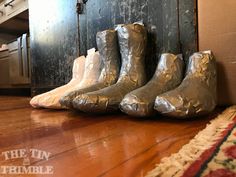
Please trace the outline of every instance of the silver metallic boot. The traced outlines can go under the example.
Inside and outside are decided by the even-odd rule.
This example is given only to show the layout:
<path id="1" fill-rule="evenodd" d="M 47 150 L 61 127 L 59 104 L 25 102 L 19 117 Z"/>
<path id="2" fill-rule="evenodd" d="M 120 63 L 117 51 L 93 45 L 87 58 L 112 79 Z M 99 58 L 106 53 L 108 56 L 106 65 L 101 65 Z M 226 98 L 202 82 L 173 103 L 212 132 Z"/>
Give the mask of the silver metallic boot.
<path id="1" fill-rule="evenodd" d="M 119 75 L 120 65 L 120 55 L 119 51 L 118 42 L 117 32 L 114 30 L 104 30 L 106 31 L 99 32 L 97 33 L 96 38 L 97 45 L 100 55 L 100 59 L 102 60 L 103 68 L 99 77 L 98 83 L 89 87 L 76 89 L 67 93 L 66 93 L 61 97 L 60 101 L 61 105 L 62 105 L 68 108 L 72 108 L 72 102 L 75 97 L 81 94 L 98 90 L 116 83 L 117 80 Z"/>
<path id="2" fill-rule="evenodd" d="M 166 54 L 162 54 L 162 55 L 158 63 L 156 71 L 153 77 L 146 85 L 127 94 L 120 104 L 120 107 L 121 111 L 133 116 L 140 116 L 138 117 L 150 116 L 154 114 L 155 112 L 154 108 L 154 104 L 156 96 L 165 92 L 173 89 L 177 87 L 181 82 L 183 78 L 183 73 L 184 63 L 181 55 L 176 56 L 176 55 L 171 54 L 167 53 Z"/>
<path id="3" fill-rule="evenodd" d="M 136 89 L 142 86 L 146 83 L 146 76 L 144 68 L 145 57 L 147 38 L 147 32 L 144 26 L 139 24 L 127 24 L 129 25 L 118 26 L 118 36 L 120 48 L 120 52 L 122 57 L 122 65 L 119 78 L 116 84 L 106 88 L 97 91 L 84 94 L 80 95 L 73 100 L 73 107 L 82 111 L 87 112 L 91 112 L 102 113 L 115 111 L 119 109 L 119 105 L 125 95 L 131 91 Z"/>
<path id="4" fill-rule="evenodd" d="M 179 118 L 183 118 L 196 116 L 205 114 L 213 111 L 217 103 L 216 98 L 217 98 L 216 91 L 217 87 L 216 86 L 217 82 L 216 75 L 216 62 L 212 55 L 210 51 L 206 51 L 204 52 L 199 52 L 195 53 L 190 57 L 188 66 L 186 76 L 180 86 L 173 90 L 158 96 L 155 101 L 155 109 L 164 115 L 171 116 Z"/>

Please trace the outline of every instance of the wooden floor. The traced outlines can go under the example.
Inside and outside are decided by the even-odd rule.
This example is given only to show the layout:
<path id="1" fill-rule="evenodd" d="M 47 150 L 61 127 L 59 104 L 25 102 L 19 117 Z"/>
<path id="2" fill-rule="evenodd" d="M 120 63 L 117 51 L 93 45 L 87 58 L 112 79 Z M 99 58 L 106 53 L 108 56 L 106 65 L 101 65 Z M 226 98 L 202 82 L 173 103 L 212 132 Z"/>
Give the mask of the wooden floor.
<path id="1" fill-rule="evenodd" d="M 32 109 L 28 103 L 30 99 L 23 97 L 6 97 L 0 96 L 0 162 L 1 166 L 23 165 L 23 159 L 17 159 L 5 160 L 2 152 L 18 149 L 37 149 L 49 152 L 51 153 L 49 160 L 30 159 L 30 165 L 37 166 L 53 166 L 54 175 L 30 175 L 32 176 L 78 177 L 92 177 L 96 176 L 117 177 L 139 177 L 143 176 L 159 162 L 161 158 L 168 156 L 172 153 L 176 152 L 200 131 L 205 127 L 208 122 L 218 114 L 222 110 L 218 110 L 210 116 L 188 121 L 173 120 L 159 116 L 147 119 L 142 119 L 132 118 L 121 113 L 112 115 L 95 116 L 77 112 L 63 111 L 55 111 L 42 109 L 40 110 Z M 31 176 L 29 175 L 13 175 L 16 176 Z"/>

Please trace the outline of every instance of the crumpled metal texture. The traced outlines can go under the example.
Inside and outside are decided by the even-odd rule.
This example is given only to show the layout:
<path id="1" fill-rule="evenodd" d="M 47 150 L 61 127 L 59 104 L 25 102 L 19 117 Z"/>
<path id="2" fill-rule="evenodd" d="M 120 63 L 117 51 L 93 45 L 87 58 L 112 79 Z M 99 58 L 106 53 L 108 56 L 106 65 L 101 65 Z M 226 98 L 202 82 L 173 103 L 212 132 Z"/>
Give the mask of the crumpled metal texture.
<path id="1" fill-rule="evenodd" d="M 182 83 L 175 89 L 158 96 L 155 101 L 155 109 L 161 113 L 168 116 L 180 118 L 193 117 L 209 113 L 214 110 L 217 103 L 217 97 L 216 95 L 217 91 L 216 62 L 214 58 L 210 51 L 206 51 L 200 52 L 195 53 L 190 57 L 187 69 L 186 75 Z"/>
<path id="2" fill-rule="evenodd" d="M 125 95 L 130 92 L 142 86 L 146 83 L 146 75 L 144 67 L 147 39 L 147 33 L 146 29 L 143 25 L 137 24 L 130 24 L 126 25 L 120 25 L 117 27 L 119 43 L 120 47 L 120 51 L 122 58 L 122 65 L 119 78 L 116 84 L 97 91 L 84 94 L 80 95 L 73 100 L 73 107 L 80 110 L 85 112 L 102 113 L 115 111 L 119 109 L 119 105 Z"/>
<path id="3" fill-rule="evenodd" d="M 177 87 L 181 82 L 183 78 L 183 74 L 184 62 L 182 58 L 182 55 L 177 55 L 166 53 L 162 54 L 157 66 L 156 71 L 154 75 L 150 81 L 144 86 L 140 88 L 133 91 L 126 95 L 120 104 L 120 107 L 121 111 L 126 113 L 132 116 L 142 117 L 154 115 L 156 111 L 154 109 L 154 104 L 156 96 L 165 92 L 173 89 Z"/>
<path id="4" fill-rule="evenodd" d="M 80 94 L 94 91 L 98 90 L 116 83 L 117 80 L 119 75 L 120 65 L 120 55 L 118 45 L 118 39 L 117 32 L 114 30 L 104 30 L 106 31 L 99 32 L 97 33 L 96 38 L 97 46 L 100 54 L 100 58 L 102 62 L 102 70 L 97 83 L 91 86 L 84 88 L 80 89 L 82 88 L 74 89 L 73 91 L 67 92 L 62 96 L 60 100 L 60 104 L 68 108 L 73 108 L 72 103 L 73 99 Z"/>

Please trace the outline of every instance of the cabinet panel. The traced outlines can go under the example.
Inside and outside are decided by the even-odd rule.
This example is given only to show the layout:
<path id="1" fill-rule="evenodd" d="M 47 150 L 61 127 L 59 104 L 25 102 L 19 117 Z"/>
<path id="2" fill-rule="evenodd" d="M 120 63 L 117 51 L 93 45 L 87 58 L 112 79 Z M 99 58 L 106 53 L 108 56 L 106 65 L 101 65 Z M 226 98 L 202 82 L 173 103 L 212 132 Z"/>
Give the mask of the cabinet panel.
<path id="1" fill-rule="evenodd" d="M 9 65 L 10 83 L 13 85 L 21 85 L 30 84 L 30 79 L 29 70 L 30 66 L 29 65 L 30 61 L 29 52 L 30 48 L 29 47 L 27 36 L 25 33 L 23 36 L 18 38 L 17 41 L 11 42 L 13 43 L 8 44 L 9 48 L 9 57 L 10 55 Z"/>
<path id="2" fill-rule="evenodd" d="M 19 37 L 18 40 L 12 42 L 8 44 L 8 50 L 1 51 L 0 54 L 0 88 L 13 88 L 17 87 L 18 88 L 25 87 L 29 87 L 30 82 L 29 67 L 30 69 L 29 61 L 30 63 L 29 52 L 29 46 L 26 34 L 22 36 L 24 37 Z"/>
<path id="3" fill-rule="evenodd" d="M 30 80 L 29 82 L 29 77 L 26 77 L 22 75 L 22 70 L 23 70 L 21 65 L 21 61 L 19 59 L 18 54 L 19 56 L 18 51 L 12 51 L 14 52 L 10 53 L 9 70 L 10 78 L 10 83 L 13 85 L 25 84 L 29 84 Z"/>
<path id="4" fill-rule="evenodd" d="M 78 27 L 77 10 L 76 6 L 77 4 L 77 0 L 35 0 L 29 0 L 29 9 L 30 31 L 31 59 L 32 87 L 33 95 L 39 92 L 36 90 L 42 90 L 53 88 L 64 84 L 70 80 L 72 72 L 71 72 L 74 59 L 78 57 L 79 54 L 78 49 L 78 42 L 79 44 L 78 35 Z"/>
<path id="5" fill-rule="evenodd" d="M 9 72 L 9 57 L 3 57 L 5 58 L 0 58 L 0 88 L 3 84 L 3 86 L 9 85 L 10 81 Z"/>

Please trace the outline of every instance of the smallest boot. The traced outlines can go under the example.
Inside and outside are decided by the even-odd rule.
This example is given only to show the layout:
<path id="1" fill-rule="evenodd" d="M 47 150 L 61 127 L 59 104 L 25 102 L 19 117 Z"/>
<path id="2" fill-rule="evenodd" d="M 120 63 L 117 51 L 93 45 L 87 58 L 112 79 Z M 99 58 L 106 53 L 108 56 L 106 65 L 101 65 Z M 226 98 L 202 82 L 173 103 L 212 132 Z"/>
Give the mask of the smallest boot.
<path id="1" fill-rule="evenodd" d="M 132 116 L 141 117 L 150 116 L 154 114 L 155 114 L 154 105 L 155 100 L 156 96 L 165 92 L 173 89 L 178 86 L 181 82 L 183 77 L 183 73 L 184 63 L 182 57 L 182 55 L 175 55 L 167 53 L 163 54 L 162 54 L 157 66 L 156 71 L 152 79 L 144 86 L 140 88 L 133 91 L 126 95 L 120 104 L 120 107 L 121 111 L 126 113 Z"/>
<path id="2" fill-rule="evenodd" d="M 67 108 L 60 104 L 59 100 L 64 93 L 73 90 L 79 86 L 81 85 L 85 86 L 89 86 L 97 82 L 98 78 L 98 76 L 100 73 L 100 60 L 99 53 L 95 52 L 95 48 L 88 50 L 88 54 L 86 58 L 86 60 L 84 56 L 79 57 L 78 60 L 82 62 L 77 63 L 77 59 L 75 62 L 73 68 L 73 77 L 71 81 L 65 85 L 62 86 L 45 93 L 37 96 L 32 99 L 30 103 L 33 107 L 43 108 L 58 109 L 63 109 Z M 37 104 L 35 107 L 35 102 L 37 102 Z"/>
<path id="3" fill-rule="evenodd" d="M 190 57 L 185 78 L 184 79 L 180 86 L 173 90 L 160 95 L 156 97 L 155 104 L 155 109 L 162 114 L 173 117 L 181 118 L 192 117 L 209 113 L 214 110 L 217 103 L 216 86 L 217 81 L 216 76 L 216 62 L 213 56 L 209 50 L 204 52 L 199 52 L 195 53 Z"/>
<path id="4" fill-rule="evenodd" d="M 69 83 L 60 87 L 54 89 L 50 91 L 36 96 L 31 99 L 30 103 L 32 107 L 37 108 L 45 107 L 57 109 L 63 109 L 63 108 L 58 101 L 58 98 L 60 94 L 63 93 L 70 88 L 73 87 L 79 83 L 80 83 L 83 77 L 85 64 L 85 58 L 86 57 L 82 56 L 74 60 L 72 74 L 72 78 Z M 49 100 L 47 101 L 42 101 L 44 100 Z"/>

